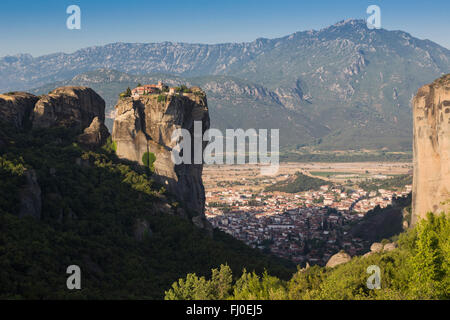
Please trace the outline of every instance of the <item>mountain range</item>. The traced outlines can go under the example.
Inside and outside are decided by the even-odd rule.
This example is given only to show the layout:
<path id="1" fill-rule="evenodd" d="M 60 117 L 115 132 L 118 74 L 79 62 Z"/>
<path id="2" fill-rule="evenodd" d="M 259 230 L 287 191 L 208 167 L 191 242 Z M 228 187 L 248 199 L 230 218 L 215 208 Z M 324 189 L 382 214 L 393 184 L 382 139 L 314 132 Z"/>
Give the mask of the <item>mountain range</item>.
<path id="1" fill-rule="evenodd" d="M 369 30 L 364 20 L 346 20 L 321 30 L 299 32 L 277 39 L 258 39 L 252 42 L 209 45 L 164 42 L 143 44 L 117 43 L 82 49 L 70 54 L 60 53 L 35 58 L 29 55 L 8 56 L 0 59 L 0 91 L 27 90 L 37 93 L 47 93 L 47 89 L 62 85 L 88 85 L 105 97 L 108 114 L 112 115 L 118 94 L 129 86 L 162 80 L 174 85 L 182 83 L 201 86 L 207 94 L 212 126 L 220 129 L 231 128 L 279 128 L 282 146 L 300 147 L 310 145 L 324 149 L 387 148 L 393 150 L 410 150 L 412 142 L 412 117 L 410 101 L 419 87 L 450 71 L 450 50 L 428 40 L 420 40 L 403 31 Z"/>

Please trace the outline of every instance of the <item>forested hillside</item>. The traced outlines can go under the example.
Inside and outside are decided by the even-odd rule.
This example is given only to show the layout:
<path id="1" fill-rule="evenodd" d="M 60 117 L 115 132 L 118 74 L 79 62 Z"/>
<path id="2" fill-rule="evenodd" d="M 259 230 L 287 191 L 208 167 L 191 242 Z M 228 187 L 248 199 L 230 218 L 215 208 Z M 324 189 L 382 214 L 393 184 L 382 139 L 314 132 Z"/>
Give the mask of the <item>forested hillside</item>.
<path id="1" fill-rule="evenodd" d="M 450 236 L 450 219 L 444 215 L 434 216 L 430 214 L 427 220 L 423 220 L 414 228 L 393 239 L 398 244 L 398 248 L 389 252 L 374 253 L 366 257 L 357 257 L 346 263 L 333 268 L 326 268 L 315 266 L 305 269 L 299 269 L 289 281 L 284 281 L 266 272 L 261 274 L 244 271 L 242 276 L 234 276 L 228 266 L 222 266 L 218 269 L 214 269 L 210 278 L 199 277 L 194 274 L 189 274 L 186 278 L 174 283 L 166 292 L 165 298 L 169 300 L 185 299 L 190 300 L 204 299 L 271 300 L 285 299 L 302 300 L 331 299 L 336 300 L 387 299 L 391 300 L 406 299 L 450 299 L 450 244 L 448 240 Z M 366 282 L 373 272 L 367 273 L 368 266 L 378 266 L 380 270 L 380 289 L 369 289 Z"/>
<path id="2" fill-rule="evenodd" d="M 321 186 L 326 185 L 331 183 L 327 181 L 322 179 L 321 179 L 308 176 L 298 171 L 294 176 L 287 179 L 283 181 L 278 182 L 266 188 L 266 191 L 277 191 L 291 193 L 297 193 L 310 190 L 318 190 Z"/>
<path id="3" fill-rule="evenodd" d="M 110 142 L 102 148 L 94 150 L 84 149 L 74 142 L 77 133 L 64 128 L 38 129 L 28 132 L 20 131 L 1 122 L 0 129 L 0 298 L 28 299 L 75 298 L 91 299 L 110 298 L 140 298 L 163 299 L 165 290 L 172 282 L 190 272 L 206 275 L 213 266 L 228 263 L 237 274 L 245 267 L 261 272 L 266 268 L 275 274 L 286 278 L 293 269 L 292 264 L 265 255 L 218 231 L 211 236 L 196 227 L 186 219 L 170 214 L 175 209 L 183 206 L 160 186 L 155 184 L 149 171 L 133 163 L 119 160 L 114 153 L 114 145 Z M 82 290 L 69 291 L 66 286 L 66 268 L 70 265 L 79 265 L 82 272 Z M 24 214 L 23 206 L 39 206 L 43 209 L 35 216 Z M 36 203 L 38 197 L 42 203 Z"/>

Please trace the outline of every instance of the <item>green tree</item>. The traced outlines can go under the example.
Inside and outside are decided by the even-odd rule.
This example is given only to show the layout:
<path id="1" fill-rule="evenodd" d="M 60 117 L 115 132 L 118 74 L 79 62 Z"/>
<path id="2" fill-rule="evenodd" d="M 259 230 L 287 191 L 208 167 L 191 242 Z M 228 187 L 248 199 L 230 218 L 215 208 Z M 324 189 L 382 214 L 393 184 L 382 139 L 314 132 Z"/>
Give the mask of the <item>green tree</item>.
<path id="1" fill-rule="evenodd" d="M 433 214 L 429 213 L 426 220 L 422 220 L 417 227 L 417 238 L 415 252 L 410 261 L 413 271 L 411 285 L 411 291 L 414 296 L 420 299 L 425 299 L 429 298 L 434 299 L 444 298 L 448 289 L 444 287 L 446 283 L 444 280 L 448 274 L 448 238 L 440 241 L 439 234 L 443 233 L 448 235 L 448 222 L 445 218 L 439 217 L 435 217 Z M 446 250 L 447 257 L 443 256 Z"/>
<path id="2" fill-rule="evenodd" d="M 235 283 L 233 299 L 238 300 L 282 300 L 287 299 L 287 293 L 283 282 L 279 279 L 268 274 L 265 270 L 261 279 L 255 272 L 249 273 L 244 269 L 243 273 L 240 279 Z"/>
<path id="3" fill-rule="evenodd" d="M 194 273 L 188 274 L 185 280 L 181 279 L 173 284 L 171 289 L 165 293 L 165 300 L 223 300 L 229 297 L 232 287 L 232 271 L 228 265 L 221 265 L 219 269 L 213 269 L 212 272 L 211 280 L 207 280 L 203 277 L 199 277 Z"/>
<path id="4" fill-rule="evenodd" d="M 150 152 L 145 152 L 142 158 L 142 161 L 145 167 L 149 169 L 152 172 L 154 172 L 154 162 L 156 161 L 156 157 L 154 153 Z"/>
<path id="5" fill-rule="evenodd" d="M 186 280 L 181 279 L 173 284 L 171 289 L 165 293 L 165 300 L 210 300 L 209 289 L 209 284 L 207 280 L 203 277 L 198 277 L 195 273 L 191 273 L 187 275 Z"/>
<path id="6" fill-rule="evenodd" d="M 232 287 L 232 273 L 231 268 L 227 265 L 221 265 L 220 270 L 216 269 L 212 269 L 212 274 L 210 286 L 211 295 L 216 299 L 222 300 L 228 298 L 230 294 Z"/>

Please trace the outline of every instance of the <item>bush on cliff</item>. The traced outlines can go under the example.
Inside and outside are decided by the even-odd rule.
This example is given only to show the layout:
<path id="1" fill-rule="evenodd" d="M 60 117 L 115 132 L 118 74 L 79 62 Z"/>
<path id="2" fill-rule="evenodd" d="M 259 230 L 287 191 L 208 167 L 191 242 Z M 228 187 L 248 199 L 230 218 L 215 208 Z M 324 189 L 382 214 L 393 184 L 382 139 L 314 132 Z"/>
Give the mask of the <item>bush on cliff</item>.
<path id="1" fill-rule="evenodd" d="M 145 152 L 142 158 L 142 162 L 146 168 L 147 168 L 151 171 L 149 172 L 154 172 L 154 162 L 156 161 L 156 157 L 154 153 L 150 152 Z"/>

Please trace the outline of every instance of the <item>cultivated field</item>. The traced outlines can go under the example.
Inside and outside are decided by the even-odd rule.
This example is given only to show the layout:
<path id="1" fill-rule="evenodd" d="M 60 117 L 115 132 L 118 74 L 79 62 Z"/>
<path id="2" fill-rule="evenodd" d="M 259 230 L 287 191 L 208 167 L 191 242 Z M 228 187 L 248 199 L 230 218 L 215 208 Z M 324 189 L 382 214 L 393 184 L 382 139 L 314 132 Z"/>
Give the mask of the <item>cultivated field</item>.
<path id="1" fill-rule="evenodd" d="M 393 176 L 411 173 L 412 167 L 412 163 L 408 162 L 367 162 L 355 163 L 281 163 L 278 172 L 272 176 L 265 176 L 260 174 L 260 165 L 253 165 L 249 164 L 241 165 L 208 165 L 204 167 L 203 180 L 205 185 L 206 191 L 214 191 L 228 188 L 236 191 L 241 190 L 247 190 L 258 191 L 275 182 L 283 180 L 299 171 L 305 174 L 336 183 L 345 183 L 349 181 L 356 182 L 363 181 L 367 179 L 385 179 Z"/>

